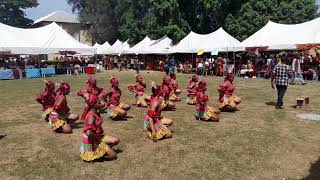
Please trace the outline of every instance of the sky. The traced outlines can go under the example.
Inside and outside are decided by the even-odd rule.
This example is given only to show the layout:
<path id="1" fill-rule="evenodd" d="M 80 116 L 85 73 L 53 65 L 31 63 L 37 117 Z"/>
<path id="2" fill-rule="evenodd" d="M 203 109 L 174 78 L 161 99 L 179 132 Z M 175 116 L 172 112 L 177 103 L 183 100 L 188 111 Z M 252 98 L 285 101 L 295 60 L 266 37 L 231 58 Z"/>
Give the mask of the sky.
<path id="1" fill-rule="evenodd" d="M 67 0 L 38 0 L 39 5 L 35 8 L 30 8 L 25 10 L 26 13 L 28 18 L 35 20 L 36 20 L 53 12 L 59 10 L 63 10 L 67 12 L 72 13 L 72 8 L 67 2 Z M 320 0 L 317 0 L 317 4 L 319 4 L 320 6 Z"/>
<path id="2" fill-rule="evenodd" d="M 67 0 L 38 0 L 39 5 L 35 8 L 30 8 L 25 10 L 25 12 L 28 18 L 35 20 L 36 20 L 53 12 L 58 10 L 62 10 L 67 12 L 72 13 L 72 8 L 67 2 Z"/>

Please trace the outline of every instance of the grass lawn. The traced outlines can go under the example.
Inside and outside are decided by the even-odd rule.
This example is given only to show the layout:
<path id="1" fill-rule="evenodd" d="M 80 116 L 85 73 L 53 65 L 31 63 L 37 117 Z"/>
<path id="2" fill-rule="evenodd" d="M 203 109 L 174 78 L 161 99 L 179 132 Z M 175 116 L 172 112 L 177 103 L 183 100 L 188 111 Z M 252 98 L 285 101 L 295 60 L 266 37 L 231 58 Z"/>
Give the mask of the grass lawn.
<path id="1" fill-rule="evenodd" d="M 41 118 L 40 106 L 34 99 L 35 95 L 43 89 L 44 83 L 39 79 L 0 81 L 0 135 L 7 135 L 0 140 L 0 179 L 209 179 L 234 180 L 268 179 L 272 180 L 293 179 L 320 179 L 320 122 L 303 120 L 296 117 L 298 113 L 309 112 L 320 114 L 320 84 L 316 83 L 303 86 L 290 86 L 285 97 L 285 110 L 277 110 L 268 103 L 276 100 L 276 92 L 270 87 L 270 81 L 238 78 L 235 81 L 237 95 L 241 96 L 242 100 L 239 111 L 235 113 L 221 113 L 220 123 L 200 122 L 194 119 L 195 110 L 194 106 L 187 106 L 184 101 L 177 103 L 177 110 L 173 112 L 163 112 L 163 116 L 173 118 L 174 124 L 171 128 L 174 132 L 173 138 L 154 143 L 146 137 L 143 127 L 143 118 L 147 110 L 133 106 L 128 115 L 132 117 L 125 121 L 113 121 L 104 115 L 104 131 L 118 137 L 122 140 L 115 148 L 120 150 L 117 160 L 109 162 L 86 163 L 81 160 L 79 155 L 82 133 L 81 124 L 69 135 L 53 133 Z M 109 71 L 95 75 L 100 86 L 108 89 L 110 76 L 114 74 L 120 78 L 120 85 L 123 92 L 122 101 L 130 104 L 134 103 L 134 94 L 127 90 L 127 84 L 135 82 L 134 71 L 123 72 Z M 67 99 L 72 112 L 81 114 L 84 106 L 84 100 L 76 95 L 76 91 L 84 88 L 87 75 L 78 76 L 58 76 L 48 79 L 56 81 L 65 80 L 71 84 L 71 92 Z M 217 106 L 217 85 L 222 82 L 224 78 L 207 77 L 210 105 Z M 304 95 L 311 96 L 311 103 L 307 109 L 297 110 L 291 107 L 297 97 Z M 151 80 L 160 83 L 163 74 L 159 72 L 142 73 L 144 80 L 149 85 L 148 92 L 150 92 Z M 183 92 L 182 98 L 186 99 L 186 91 L 187 81 L 191 75 L 178 75 L 177 79 Z"/>

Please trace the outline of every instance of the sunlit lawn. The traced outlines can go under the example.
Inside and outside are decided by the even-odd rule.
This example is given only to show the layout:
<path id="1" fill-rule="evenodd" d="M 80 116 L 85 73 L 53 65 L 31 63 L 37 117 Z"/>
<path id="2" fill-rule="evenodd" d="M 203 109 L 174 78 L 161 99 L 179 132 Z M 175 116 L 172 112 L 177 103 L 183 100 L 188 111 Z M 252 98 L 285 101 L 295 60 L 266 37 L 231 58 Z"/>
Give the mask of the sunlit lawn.
<path id="1" fill-rule="evenodd" d="M 155 143 L 146 138 L 143 128 L 143 117 L 146 113 L 147 109 L 132 107 L 128 114 L 131 118 L 126 121 L 113 121 L 104 116 L 104 122 L 103 126 L 106 132 L 120 138 L 122 142 L 116 147 L 120 152 L 116 161 L 91 163 L 84 163 L 79 156 L 80 140 L 82 136 L 82 129 L 80 125 L 74 129 L 74 133 L 69 135 L 53 133 L 41 118 L 40 107 L 34 100 L 35 95 L 41 91 L 44 85 L 42 79 L 33 79 L 6 81 L 0 81 L 0 135 L 6 135 L 0 142 L 0 180 L 9 178 L 16 179 L 219 179 L 223 180 L 236 179 L 299 179 L 309 176 L 315 167 L 311 163 L 319 163 L 320 151 L 320 122 L 308 121 L 297 118 L 296 114 L 305 112 L 320 113 L 320 84 L 309 84 L 305 86 L 290 86 L 285 98 L 285 110 L 277 110 L 268 104 L 276 99 L 276 94 L 267 80 L 261 80 L 237 78 L 235 82 L 236 86 L 236 94 L 242 96 L 242 103 L 238 112 L 234 113 L 222 113 L 220 123 L 199 122 L 194 119 L 195 107 L 186 105 L 184 101 L 177 103 L 177 110 L 173 112 L 163 112 L 164 116 L 174 119 L 174 126 L 170 128 L 175 132 L 173 138 Z M 107 83 L 113 74 L 120 78 L 120 85 L 123 91 L 122 102 L 134 104 L 134 94 L 127 90 L 127 84 L 135 82 L 134 71 L 123 72 L 109 71 L 96 75 L 99 85 L 105 88 L 110 87 Z M 76 91 L 85 87 L 86 74 L 79 76 L 57 76 L 53 78 L 47 78 L 58 82 L 63 79 L 71 84 L 72 92 L 68 97 L 69 105 L 73 112 L 81 114 L 84 106 L 84 100 L 76 96 Z M 217 86 L 224 79 L 213 77 L 207 77 L 208 91 L 210 99 L 210 105 L 217 106 Z M 311 96 L 311 103 L 307 109 L 297 110 L 291 107 L 298 96 Z M 163 74 L 159 72 L 143 73 L 144 80 L 150 85 L 152 80 L 160 83 Z M 190 75 L 177 75 L 183 93 L 182 98 L 186 99 L 186 85 Z"/>

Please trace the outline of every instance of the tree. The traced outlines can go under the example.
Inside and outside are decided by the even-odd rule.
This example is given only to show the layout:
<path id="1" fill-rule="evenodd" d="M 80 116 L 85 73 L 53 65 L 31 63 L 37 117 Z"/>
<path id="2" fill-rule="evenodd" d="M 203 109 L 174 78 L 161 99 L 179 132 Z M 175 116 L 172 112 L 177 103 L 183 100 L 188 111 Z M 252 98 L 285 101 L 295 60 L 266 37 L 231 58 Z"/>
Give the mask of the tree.
<path id="1" fill-rule="evenodd" d="M 99 43 L 103 43 L 108 40 L 109 42 L 113 42 L 116 40 L 117 32 L 117 21 L 114 10 L 117 4 L 117 0 L 68 0 L 68 3 L 72 5 L 74 11 L 78 11 L 80 20 L 84 24 L 89 24 L 90 28 L 89 31 L 94 41 Z"/>
<path id="2" fill-rule="evenodd" d="M 254 0 L 250 0 L 243 4 L 239 12 L 235 14 L 229 14 L 226 20 L 225 26 L 227 30 L 239 40 L 243 40 L 250 36 L 261 28 L 266 25 L 269 20 L 280 23 L 287 24 L 292 24 L 301 23 L 315 18 L 317 14 L 317 7 L 315 1 L 316 0 Z"/>
<path id="3" fill-rule="evenodd" d="M 26 15 L 23 10 L 24 9 L 29 8 L 36 7 L 38 4 L 37 0 L 1 0 L 0 3 L 0 22 L 9 25 L 17 27 L 25 27 L 32 24 L 33 22 L 32 20 L 25 17 Z"/>

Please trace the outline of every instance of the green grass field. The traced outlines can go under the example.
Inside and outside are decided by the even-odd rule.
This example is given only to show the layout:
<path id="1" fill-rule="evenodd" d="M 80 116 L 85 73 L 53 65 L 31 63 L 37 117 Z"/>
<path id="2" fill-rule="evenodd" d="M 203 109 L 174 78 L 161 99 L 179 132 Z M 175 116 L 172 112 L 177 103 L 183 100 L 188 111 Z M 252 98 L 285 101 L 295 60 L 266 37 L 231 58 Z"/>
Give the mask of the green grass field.
<path id="1" fill-rule="evenodd" d="M 285 110 L 277 110 L 268 104 L 276 99 L 276 92 L 270 87 L 270 81 L 238 78 L 235 81 L 237 95 L 241 96 L 242 100 L 239 111 L 235 113 L 221 113 L 220 123 L 200 122 L 194 119 L 195 110 L 194 106 L 188 106 L 183 101 L 177 104 L 177 110 L 173 112 L 163 112 L 163 116 L 173 118 L 174 124 L 171 128 L 174 132 L 173 138 L 155 143 L 146 138 L 143 128 L 143 118 L 147 110 L 133 106 L 128 115 L 132 117 L 125 121 L 113 121 L 104 115 L 104 129 L 107 133 L 120 137 L 121 143 L 114 148 L 119 150 L 118 159 L 110 162 L 84 163 L 79 156 L 82 133 L 82 125 L 75 128 L 73 134 L 67 135 L 53 133 L 41 118 L 40 106 L 34 99 L 35 95 L 43 89 L 44 84 L 41 79 L 36 79 L 5 81 L 0 81 L 0 134 L 5 136 L 0 141 L 0 179 L 198 179 L 245 180 L 266 179 L 270 180 L 295 179 L 320 179 L 320 122 L 303 120 L 296 117 L 298 113 L 310 112 L 320 114 L 320 84 L 309 84 L 305 86 L 290 86 L 285 97 Z M 109 71 L 95 75 L 100 86 L 108 89 L 110 76 L 114 74 L 120 78 L 120 85 L 123 91 L 122 102 L 134 104 L 134 94 L 127 90 L 127 85 L 134 82 L 134 71 L 124 72 Z M 70 83 L 72 90 L 68 98 L 70 109 L 76 113 L 81 114 L 84 106 L 84 100 L 76 95 L 76 91 L 84 88 L 87 75 L 78 76 L 57 76 L 49 79 L 57 82 L 64 80 Z M 222 82 L 224 78 L 207 77 L 210 105 L 217 106 L 217 85 Z M 311 96 L 311 103 L 307 109 L 297 110 L 291 107 L 298 96 Z M 159 72 L 143 73 L 144 81 L 150 85 L 151 80 L 160 83 L 163 74 Z M 186 98 L 187 79 L 192 75 L 178 75 L 177 78 L 183 92 L 182 99 Z"/>

